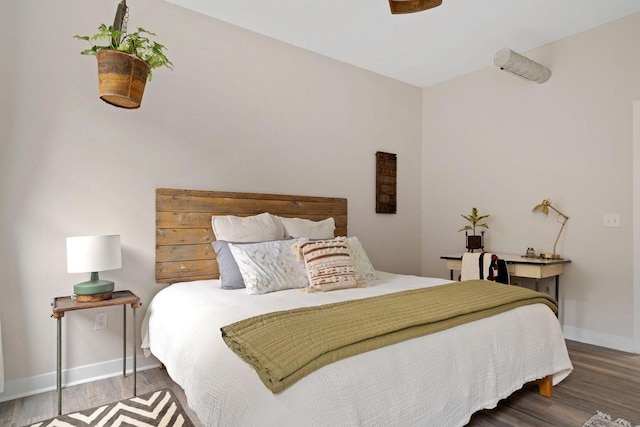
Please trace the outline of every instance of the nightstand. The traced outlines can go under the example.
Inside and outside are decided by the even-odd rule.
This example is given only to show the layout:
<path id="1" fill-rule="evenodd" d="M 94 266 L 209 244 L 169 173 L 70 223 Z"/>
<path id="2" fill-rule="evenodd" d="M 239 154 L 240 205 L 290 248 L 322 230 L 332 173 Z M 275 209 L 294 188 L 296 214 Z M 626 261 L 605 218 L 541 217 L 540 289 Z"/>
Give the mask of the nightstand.
<path id="1" fill-rule="evenodd" d="M 77 302 L 69 296 L 59 297 L 54 298 L 52 305 L 52 317 L 57 319 L 57 384 L 58 406 L 58 415 L 61 415 L 62 403 L 62 335 L 61 320 L 67 311 L 106 307 L 119 305 L 123 305 L 123 376 L 126 376 L 126 306 L 130 304 L 133 312 L 133 395 L 136 396 L 136 343 L 137 339 L 136 328 L 136 309 L 141 306 L 140 298 L 131 291 L 114 291 L 111 299 L 92 302 Z"/>

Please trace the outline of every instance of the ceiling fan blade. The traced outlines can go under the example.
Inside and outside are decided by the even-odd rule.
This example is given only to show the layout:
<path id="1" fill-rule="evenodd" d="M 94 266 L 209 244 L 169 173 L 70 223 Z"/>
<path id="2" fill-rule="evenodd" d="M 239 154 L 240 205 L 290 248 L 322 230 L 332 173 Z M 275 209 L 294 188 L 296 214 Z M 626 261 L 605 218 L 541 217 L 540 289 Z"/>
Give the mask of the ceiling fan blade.
<path id="1" fill-rule="evenodd" d="M 402 14 L 418 12 L 422 11 L 438 6 L 442 4 L 442 0 L 389 0 L 390 8 L 392 14 Z"/>

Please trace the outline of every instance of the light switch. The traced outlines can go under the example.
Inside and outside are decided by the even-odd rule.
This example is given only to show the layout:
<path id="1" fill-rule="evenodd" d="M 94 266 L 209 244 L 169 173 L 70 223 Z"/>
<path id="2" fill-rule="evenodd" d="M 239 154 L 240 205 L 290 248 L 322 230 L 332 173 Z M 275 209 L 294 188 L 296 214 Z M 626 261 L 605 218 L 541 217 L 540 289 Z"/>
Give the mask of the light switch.
<path id="1" fill-rule="evenodd" d="M 605 227 L 620 227 L 620 214 L 604 214 L 603 225 Z"/>

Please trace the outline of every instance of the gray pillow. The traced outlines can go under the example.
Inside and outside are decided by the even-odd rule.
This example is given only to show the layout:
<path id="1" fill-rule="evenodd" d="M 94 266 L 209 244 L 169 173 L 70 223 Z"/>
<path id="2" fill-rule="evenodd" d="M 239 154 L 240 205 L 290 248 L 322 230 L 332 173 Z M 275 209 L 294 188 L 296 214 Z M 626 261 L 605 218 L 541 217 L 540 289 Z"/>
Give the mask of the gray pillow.
<path id="1" fill-rule="evenodd" d="M 228 245 L 228 241 L 219 240 L 213 241 L 213 247 L 216 253 L 219 268 L 221 284 L 221 289 L 241 289 L 246 287 L 239 269 Z"/>
<path id="2" fill-rule="evenodd" d="M 221 240 L 215 240 L 212 244 L 215 251 L 219 268 L 221 287 L 223 289 L 241 289 L 246 288 L 244 281 L 238 266 L 228 245 L 230 242 Z M 240 243 L 236 242 L 231 242 L 235 244 L 249 244 L 255 242 L 244 242 Z M 277 240 L 289 240 L 293 238 L 289 237 L 285 237 L 287 238 Z"/>

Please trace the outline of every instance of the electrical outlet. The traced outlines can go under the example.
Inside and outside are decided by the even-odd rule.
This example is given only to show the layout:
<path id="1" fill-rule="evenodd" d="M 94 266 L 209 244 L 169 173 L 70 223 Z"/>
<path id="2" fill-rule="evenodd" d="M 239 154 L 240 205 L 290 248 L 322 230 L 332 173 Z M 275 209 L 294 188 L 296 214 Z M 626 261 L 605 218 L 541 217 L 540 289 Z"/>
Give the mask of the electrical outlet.
<path id="1" fill-rule="evenodd" d="M 603 219 L 603 226 L 606 227 L 620 227 L 620 214 L 604 214 Z"/>
<path id="2" fill-rule="evenodd" d="M 94 328 L 96 330 L 98 330 L 107 328 L 108 318 L 108 317 L 106 312 L 96 313 Z"/>

